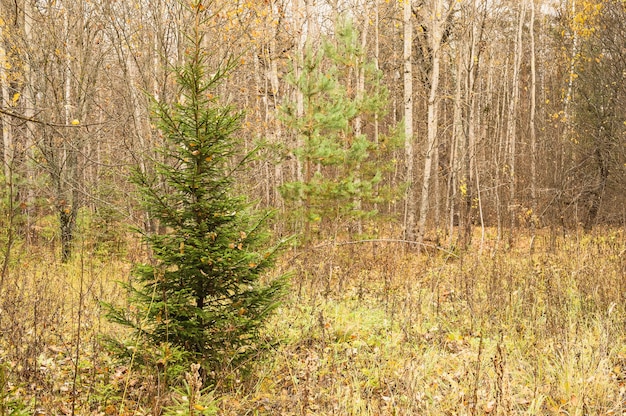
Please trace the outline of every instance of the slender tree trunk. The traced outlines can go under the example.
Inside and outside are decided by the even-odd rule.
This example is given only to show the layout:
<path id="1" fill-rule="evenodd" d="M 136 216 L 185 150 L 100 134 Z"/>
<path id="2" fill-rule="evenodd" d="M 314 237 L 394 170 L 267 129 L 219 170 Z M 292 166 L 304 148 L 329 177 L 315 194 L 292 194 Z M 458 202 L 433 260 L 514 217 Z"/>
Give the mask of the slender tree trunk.
<path id="1" fill-rule="evenodd" d="M 420 203 L 418 230 L 418 242 L 422 243 L 424 239 L 425 229 L 428 212 L 430 195 L 430 187 L 432 168 L 433 155 L 437 144 L 438 118 L 438 91 L 440 64 L 440 58 L 439 54 L 440 46 L 436 40 L 437 44 L 432 47 L 432 70 L 430 79 L 431 83 L 430 91 L 428 101 L 427 138 L 424 167 Z"/>
<path id="2" fill-rule="evenodd" d="M 296 79 L 300 78 L 304 72 L 305 55 L 311 51 L 312 45 L 312 17 L 313 10 L 311 0 L 295 0 L 292 5 L 297 34 L 295 74 Z M 303 183 L 309 183 L 313 174 L 312 170 L 313 168 L 311 161 L 308 157 L 301 158 L 294 156 L 296 181 Z M 305 108 L 305 100 L 307 100 L 307 106 L 311 106 L 310 97 L 304 97 L 304 93 L 300 88 L 295 88 L 296 113 L 300 119 L 304 116 Z M 300 195 L 300 203 L 305 212 L 309 212 L 310 202 L 310 198 L 308 194 Z M 305 148 L 305 140 L 298 134 L 295 138 L 295 149 Z M 310 236 L 310 221 L 303 219 L 304 223 L 304 236 Z M 299 219 L 297 219 L 296 229 L 300 226 Z M 309 131 L 305 134 L 312 134 Z"/>
<path id="3" fill-rule="evenodd" d="M 504 186 L 506 186 L 507 158 L 507 142 L 506 121 L 507 109 L 507 105 L 509 98 L 509 81 L 508 70 L 509 64 L 508 59 L 505 62 L 504 69 L 501 77 L 502 81 L 500 88 L 500 94 L 498 94 L 496 123 L 497 146 L 495 146 L 493 159 L 494 161 L 495 174 L 494 193 L 496 201 L 497 229 L 497 239 L 499 243 L 503 237 L 504 217 L 504 205 L 506 201 Z"/>
<path id="4" fill-rule="evenodd" d="M 509 190 L 508 201 L 509 225 L 509 245 L 512 245 L 514 238 L 514 231 L 516 224 L 516 219 L 518 212 L 516 200 L 516 155 L 517 133 L 517 113 L 519 98 L 520 76 L 520 69 L 522 57 L 522 40 L 526 8 L 526 2 L 523 2 L 520 6 L 517 34 L 515 42 L 515 53 L 511 86 L 511 94 L 508 108 L 507 123 L 507 144 L 508 148 L 507 155 L 508 179 Z"/>
<path id="5" fill-rule="evenodd" d="M 15 103 L 11 96 L 9 81 L 10 83 L 10 75 L 8 70 L 11 66 L 8 60 L 6 47 L 8 43 L 7 34 L 11 32 L 5 27 L 6 21 L 0 29 L 0 98 L 2 101 L 2 107 L 12 107 Z M 3 152 L 2 156 L 4 181 L 7 188 L 12 182 L 12 167 L 14 158 L 13 130 L 10 116 L 3 113 L 0 117 L 2 132 L 2 136 Z M 0 12 L 2 12 L 2 16 L 8 16 L 4 9 L 4 2 L 2 2 L 2 7 L 0 7 Z"/>
<path id="6" fill-rule="evenodd" d="M 356 57 L 356 68 L 355 75 L 356 81 L 355 96 L 358 101 L 362 100 L 365 93 L 365 67 L 367 40 L 369 25 L 369 8 L 366 1 L 363 5 L 363 27 L 361 31 L 360 47 L 361 55 Z M 354 137 L 362 136 L 363 122 L 361 115 L 358 115 L 354 121 Z M 355 171 L 355 176 L 354 183 L 358 189 L 360 182 L 360 164 L 357 164 Z M 357 211 L 361 211 L 362 207 L 362 202 L 360 196 L 354 199 L 354 206 Z M 361 218 L 358 218 L 356 223 L 357 233 L 362 234 L 363 230 L 363 226 Z"/>
<path id="7" fill-rule="evenodd" d="M 482 207 L 480 197 L 480 178 L 476 161 L 477 145 L 476 132 L 480 121 L 477 115 L 477 110 L 479 103 L 477 89 L 477 81 L 481 57 L 480 44 L 482 43 L 487 9 L 484 5 L 481 12 L 478 7 L 479 0 L 474 0 L 471 7 L 471 20 L 469 53 L 467 59 L 467 64 L 465 87 L 465 94 L 466 122 L 464 130 L 462 181 L 464 188 L 461 204 L 462 209 L 461 220 L 461 247 L 467 247 L 471 243 L 474 220 L 476 209 Z M 479 212 L 481 227 L 484 227 L 482 208 Z"/>
<path id="8" fill-rule="evenodd" d="M 34 182 L 35 174 L 35 123 L 29 121 L 25 123 L 25 176 L 27 187 L 25 198 L 25 214 L 26 218 L 25 229 L 26 240 L 29 244 L 37 237 L 33 226 L 35 222 L 35 186 Z M 29 59 L 24 59 L 24 66 L 25 85 L 24 90 L 24 116 L 28 119 L 33 119 L 35 115 L 36 100 L 34 88 L 35 82 L 33 71 Z M 32 37 L 34 5 L 31 0 L 24 0 L 24 41 L 26 45 L 33 45 Z"/>
<path id="9" fill-rule="evenodd" d="M 565 125 L 563 142 L 567 142 L 572 131 L 572 122 L 571 105 L 573 98 L 574 81 L 576 78 L 575 69 L 579 51 L 579 40 L 578 33 L 575 29 L 572 34 L 572 48 L 570 56 L 569 67 L 567 91 L 563 101 L 563 117 L 565 121 Z M 566 147 L 561 142 L 561 150 L 559 168 L 555 169 L 556 181 L 564 186 L 563 182 L 564 178 L 561 175 L 566 163 Z M 571 18 L 575 20 L 577 3 L 576 0 L 571 0 Z M 570 24 L 574 25 L 575 21 Z"/>
<path id="10" fill-rule="evenodd" d="M 379 2 L 375 0 L 374 9 L 374 57 L 373 61 L 376 71 L 380 70 L 379 69 L 380 42 L 379 25 L 380 25 L 379 18 Z M 379 117 L 377 112 L 374 116 L 374 143 L 377 144 L 379 143 Z"/>
<path id="11" fill-rule="evenodd" d="M 460 206 L 457 206 L 457 201 L 459 190 L 459 179 L 461 172 L 465 141 L 464 137 L 463 116 L 463 106 L 462 87 L 464 76 L 464 63 L 462 57 L 462 51 L 457 49 L 456 62 L 455 88 L 453 114 L 453 125 L 449 163 L 449 172 L 447 184 L 447 201 L 446 206 L 448 214 L 449 228 L 448 232 L 449 244 L 452 247 L 454 235 L 454 226 L 459 225 Z"/>
<path id="12" fill-rule="evenodd" d="M 66 137 L 62 152 L 63 167 L 59 167 L 57 182 L 57 190 L 58 200 L 57 207 L 59 218 L 61 245 L 61 260 L 66 263 L 71 255 L 72 247 L 71 247 L 75 229 L 77 210 L 77 201 L 73 200 L 72 196 L 76 187 L 75 177 L 77 173 L 76 134 L 71 130 L 66 133 Z M 72 95 L 71 85 L 72 79 L 72 72 L 70 54 L 67 52 L 67 58 L 64 63 L 63 74 L 64 72 L 63 83 L 64 124 L 70 125 L 71 121 Z M 65 38 L 69 40 L 69 10 L 66 9 L 64 13 L 64 26 Z"/>
<path id="13" fill-rule="evenodd" d="M 527 0 L 530 4 L 530 24 L 529 28 L 530 38 L 530 70 L 531 74 L 530 97 L 530 147 L 531 153 L 530 158 L 531 206 L 531 215 L 530 219 L 531 233 L 531 241 L 534 243 L 535 234 L 537 225 L 537 211 L 538 207 L 537 194 L 537 148 L 536 125 L 535 121 L 536 117 L 536 60 L 534 24 L 535 20 L 535 7 L 534 0 Z M 531 252 L 533 248 L 531 243 Z"/>
<path id="14" fill-rule="evenodd" d="M 367 40 L 369 25 L 369 8 L 367 2 L 362 5 L 363 13 L 363 23 L 362 28 L 360 31 L 361 36 L 360 43 L 360 47 L 361 55 L 356 58 L 358 60 L 357 71 L 355 71 L 356 85 L 355 92 L 355 96 L 358 100 L 362 99 L 365 91 L 365 67 Z M 363 121 L 360 113 L 354 120 L 354 132 L 355 136 L 362 134 Z"/>
<path id="15" fill-rule="evenodd" d="M 306 0 L 294 0 L 293 8 L 296 24 L 296 29 L 298 34 L 296 52 L 295 74 L 296 78 L 302 77 L 304 61 L 305 50 L 309 45 L 309 39 L 308 15 L 303 13 L 302 2 Z M 299 117 L 304 116 L 304 96 L 302 90 L 296 89 L 295 93 L 296 97 L 296 111 Z M 306 162 L 304 166 L 298 157 L 294 157 L 295 163 L 296 177 L 297 181 L 301 182 L 305 180 L 305 176 Z M 303 142 L 298 136 L 296 140 L 295 148 L 302 148 Z"/>
<path id="16" fill-rule="evenodd" d="M 2 252 L 2 263 L 0 271 L 0 296 L 2 295 L 9 269 L 15 233 L 14 223 L 15 219 L 15 192 L 14 173 L 15 151 L 13 137 L 13 129 L 11 117 L 5 114 L 0 114 L 0 119 L 2 131 L 2 164 L 3 182 L 0 186 L 0 198 L 6 198 L 6 219 L 3 223 L 4 227 L 3 232 L 6 238 Z M 7 22 L 9 14 L 5 7 L 5 2 L 0 2 L 0 15 L 4 21 L 0 27 L 0 103 L 3 108 L 11 108 L 18 102 L 11 97 L 9 68 L 11 67 L 7 54 L 7 47 L 10 43 L 8 38 L 11 32 Z"/>
<path id="17" fill-rule="evenodd" d="M 404 239 L 410 241 L 415 241 L 415 229 L 416 205 L 414 187 L 415 187 L 414 180 L 413 113 L 413 84 L 412 61 L 413 29 L 411 17 L 412 15 L 412 0 L 405 0 L 403 10 L 403 23 L 404 33 L 403 37 L 404 85 L 404 126 L 405 142 L 406 185 L 404 219 Z"/>
<path id="18" fill-rule="evenodd" d="M 438 112 L 439 100 L 438 93 L 440 77 L 440 68 L 442 41 L 448 14 L 444 13 L 442 0 L 433 0 L 432 6 L 429 17 L 430 23 L 428 40 L 430 48 L 432 68 L 430 74 L 430 88 L 427 106 L 427 138 L 423 176 L 421 191 L 417 241 L 423 243 L 430 199 L 430 192 L 433 158 L 437 146 L 438 134 Z"/>
<path id="19" fill-rule="evenodd" d="M 434 169 L 434 174 L 432 178 L 433 186 L 433 193 L 432 191 L 434 202 L 433 210 L 434 212 L 434 227 L 436 231 L 436 236 L 437 244 L 439 244 L 440 228 L 440 205 L 441 201 L 440 192 L 440 188 L 439 167 L 440 161 L 439 146 L 438 139 L 433 149 L 432 160 L 433 168 L 430 170 Z M 445 117 L 442 118 L 445 120 Z"/>
<path id="20" fill-rule="evenodd" d="M 277 43 L 275 34 L 269 42 L 268 59 L 269 66 L 268 75 L 270 83 L 271 93 L 267 98 L 268 102 L 267 104 L 271 107 L 272 111 L 268 111 L 268 124 L 274 133 L 271 136 L 273 141 L 278 144 L 282 142 L 283 136 L 281 125 L 276 119 L 275 114 L 279 104 L 279 89 L 280 87 L 278 74 L 277 51 Z M 273 206 L 281 205 L 280 207 L 282 210 L 282 199 L 279 193 L 279 187 L 283 182 L 283 176 L 282 163 L 274 163 L 274 177 L 275 183 L 273 187 Z M 275 16 L 279 16 L 279 10 L 274 9 L 276 4 L 272 3 L 272 12 Z"/>

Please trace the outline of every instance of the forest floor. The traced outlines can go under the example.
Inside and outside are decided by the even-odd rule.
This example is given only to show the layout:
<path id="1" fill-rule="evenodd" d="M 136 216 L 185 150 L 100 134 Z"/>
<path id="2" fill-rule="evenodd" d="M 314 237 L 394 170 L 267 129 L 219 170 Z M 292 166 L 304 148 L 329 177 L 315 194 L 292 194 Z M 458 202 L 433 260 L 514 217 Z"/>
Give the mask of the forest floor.
<path id="1" fill-rule="evenodd" d="M 223 415 L 626 415 L 626 237 L 623 230 L 607 230 L 590 234 L 578 233 L 552 238 L 538 234 L 531 254 L 528 237 L 519 237 L 514 248 L 496 249 L 492 238 L 464 253 L 442 250 L 414 253 L 394 241 L 322 246 L 285 254 L 280 269 L 293 271 L 290 294 L 268 325 L 266 337 L 280 340 L 266 357 L 254 364 L 251 376 L 202 395 Z M 209 406 L 199 404 L 184 411 L 186 392 L 164 392 L 158 375 L 143 374 L 116 363 L 103 345 L 103 336 L 124 334 L 104 318 L 101 301 L 123 303 L 126 295 L 117 281 L 127 281 L 132 263 L 139 260 L 139 248 L 129 246 L 124 256 L 112 257 L 83 246 L 68 265 L 59 264 L 47 251 L 22 250 L 14 259 L 0 299 L 0 415 L 102 415 L 211 414 Z M 162 406 L 182 402 L 175 412 Z"/>

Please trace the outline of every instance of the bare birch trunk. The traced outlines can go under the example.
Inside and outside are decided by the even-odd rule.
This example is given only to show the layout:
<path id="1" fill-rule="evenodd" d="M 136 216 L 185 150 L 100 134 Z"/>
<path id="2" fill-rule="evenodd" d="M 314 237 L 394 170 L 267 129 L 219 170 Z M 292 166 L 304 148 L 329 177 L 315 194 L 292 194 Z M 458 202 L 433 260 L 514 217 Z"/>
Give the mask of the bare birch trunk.
<path id="1" fill-rule="evenodd" d="M 459 194 L 459 179 L 461 175 L 462 161 L 464 153 L 465 138 L 464 140 L 462 81 L 464 78 L 464 63 L 462 57 L 462 51 L 457 49 L 456 63 L 455 88 L 453 114 L 453 125 L 449 164 L 449 172 L 447 184 L 447 199 L 446 208 L 449 216 L 448 233 L 448 243 L 451 247 L 453 243 L 454 230 L 455 224 L 458 224 L 461 208 L 456 202 Z"/>
<path id="2" fill-rule="evenodd" d="M 511 86 L 511 94 L 508 108 L 507 121 L 507 159 L 509 190 L 508 202 L 509 224 L 509 245 L 512 245 L 514 237 L 514 231 L 516 224 L 516 219 L 518 212 L 516 201 L 516 163 L 517 123 L 516 123 L 519 98 L 520 70 L 522 55 L 522 39 L 526 8 L 526 2 L 523 2 L 520 6 L 517 34 L 515 44 L 515 53 Z"/>
<path id="3" fill-rule="evenodd" d="M 443 14 L 443 5 L 441 0 L 433 0 L 430 14 L 427 18 L 430 22 L 428 42 L 430 47 L 431 59 L 432 67 L 430 75 L 430 88 L 427 106 L 427 138 L 423 176 L 421 191 L 417 241 L 423 243 L 428 212 L 430 196 L 430 186 L 432 171 L 433 157 L 437 145 L 438 125 L 438 109 L 439 101 L 438 92 L 440 77 L 440 71 L 441 51 L 443 35 L 447 18 L 447 13 Z"/>
<path id="4" fill-rule="evenodd" d="M 529 28 L 530 38 L 530 70 L 531 74 L 530 97 L 530 120 L 529 124 L 530 134 L 530 143 L 531 153 L 530 157 L 531 191 L 531 215 L 530 219 L 531 223 L 531 251 L 533 250 L 533 246 L 536 230 L 538 217 L 537 216 L 538 203 L 537 198 L 537 146 L 536 127 L 535 123 L 536 115 L 536 60 L 534 24 L 535 20 L 535 7 L 534 0 L 528 0 L 530 4 L 530 24 Z"/>
<path id="5" fill-rule="evenodd" d="M 481 203 L 480 188 L 480 181 L 476 161 L 477 144 L 476 133 L 478 120 L 477 113 L 478 104 L 477 83 L 481 52 L 479 45 L 482 41 L 487 10 L 484 5 L 482 12 L 478 9 L 479 0 L 473 0 L 471 14 L 470 41 L 466 65 L 467 69 L 465 81 L 464 100 L 466 111 L 466 123 L 464 127 L 464 140 L 462 153 L 463 161 L 461 179 L 463 190 L 461 197 L 460 234 L 461 245 L 466 248 L 471 242 L 477 202 L 479 208 Z M 481 227 L 484 227 L 481 212 L 480 219 Z"/>
<path id="6" fill-rule="evenodd" d="M 414 195 L 414 176 L 413 119 L 413 91 L 412 56 L 413 30 L 411 18 L 412 14 L 412 0 L 407 0 L 404 2 L 403 15 L 403 26 L 404 30 L 403 41 L 404 81 L 404 118 L 406 181 L 406 185 L 404 217 L 404 239 L 410 241 L 415 241 L 415 229 L 416 203 Z"/>
<path id="7" fill-rule="evenodd" d="M 438 116 L 438 98 L 437 94 L 439 81 L 440 61 L 439 51 L 440 45 L 433 45 L 432 52 L 432 59 L 431 86 L 428 101 L 427 138 L 423 177 L 421 192 L 418 228 L 418 242 L 423 243 L 428 212 L 430 195 L 430 187 L 432 168 L 433 153 L 437 144 Z M 435 31 L 432 35 L 436 35 Z"/>
<path id="8" fill-rule="evenodd" d="M 0 91 L 3 108 L 11 107 L 14 103 L 12 97 L 10 97 L 9 72 L 10 64 L 8 61 L 6 47 L 8 43 L 6 36 L 10 31 L 6 28 L 7 22 L 2 19 L 0 30 Z M 0 120 L 2 124 L 2 136 L 3 152 L 2 156 L 4 180 L 7 187 L 12 183 L 11 179 L 12 173 L 12 166 L 14 159 L 14 149 L 11 118 L 9 115 L 2 113 L 0 116 Z M 2 16 L 7 16 L 3 6 L 1 8 Z"/>

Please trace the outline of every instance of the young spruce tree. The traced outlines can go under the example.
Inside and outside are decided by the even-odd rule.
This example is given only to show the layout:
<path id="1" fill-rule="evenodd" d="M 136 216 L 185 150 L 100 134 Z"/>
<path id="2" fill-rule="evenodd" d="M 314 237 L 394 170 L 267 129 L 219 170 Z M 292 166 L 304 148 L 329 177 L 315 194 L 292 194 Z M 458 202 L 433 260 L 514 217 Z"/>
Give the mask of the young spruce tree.
<path id="1" fill-rule="evenodd" d="M 145 209 L 158 221 L 164 234 L 144 234 L 145 241 L 152 251 L 154 261 L 136 266 L 134 272 L 138 283 L 131 288 L 131 303 L 139 313 L 133 318 L 121 310 L 111 309 L 112 320 L 133 327 L 141 339 L 156 347 L 171 346 L 184 351 L 189 360 L 201 363 L 207 376 L 215 382 L 222 370 L 236 368 L 263 349 L 257 335 L 264 321 L 275 308 L 285 287 L 285 279 L 280 277 L 263 286 L 258 279 L 272 266 L 278 246 L 269 246 L 266 222 L 269 213 L 252 212 L 245 198 L 233 193 L 234 172 L 243 168 L 252 155 L 239 153 L 241 148 L 235 135 L 240 123 L 241 113 L 220 105 L 213 94 L 214 88 L 234 66 L 230 63 L 208 75 L 201 30 L 203 9 L 199 5 L 194 6 L 195 21 L 184 66 L 175 69 L 179 91 L 177 103 L 156 102 L 155 116 L 166 143 L 161 149 L 162 162 L 155 162 L 158 179 L 137 171 L 133 180 L 139 187 Z"/>

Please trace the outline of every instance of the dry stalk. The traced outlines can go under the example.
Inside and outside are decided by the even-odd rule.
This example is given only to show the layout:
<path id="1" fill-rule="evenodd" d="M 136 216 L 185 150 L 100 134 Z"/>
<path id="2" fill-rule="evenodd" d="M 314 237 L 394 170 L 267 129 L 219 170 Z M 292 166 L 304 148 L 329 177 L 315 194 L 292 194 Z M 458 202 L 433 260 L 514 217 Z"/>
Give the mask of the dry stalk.
<path id="1" fill-rule="evenodd" d="M 190 372 L 185 372 L 185 378 L 187 382 L 189 389 L 189 415 L 194 416 L 196 413 L 196 406 L 199 402 L 200 396 L 202 389 L 202 383 L 201 378 L 199 372 L 200 368 L 200 364 L 195 363 L 191 365 Z"/>
<path id="2" fill-rule="evenodd" d="M 510 407 L 507 403 L 505 380 L 506 356 L 506 352 L 503 345 L 503 336 L 501 333 L 501 337 L 496 349 L 496 353 L 493 359 L 494 370 L 496 374 L 495 385 L 495 397 L 494 414 L 501 414 L 506 415 L 510 414 Z"/>
<path id="3" fill-rule="evenodd" d="M 478 395 L 478 391 L 480 379 L 480 374 L 482 357 L 484 346 L 484 341 L 482 333 L 479 336 L 479 342 L 478 353 L 475 365 L 474 374 L 474 384 L 473 388 L 471 401 L 470 406 L 470 415 L 475 416 L 477 413 Z"/>

